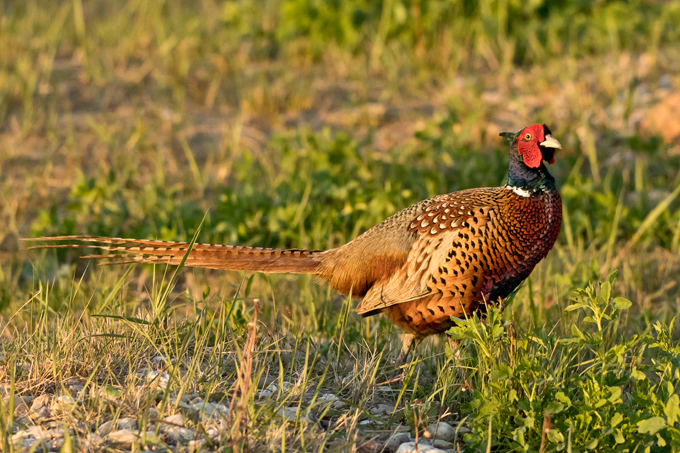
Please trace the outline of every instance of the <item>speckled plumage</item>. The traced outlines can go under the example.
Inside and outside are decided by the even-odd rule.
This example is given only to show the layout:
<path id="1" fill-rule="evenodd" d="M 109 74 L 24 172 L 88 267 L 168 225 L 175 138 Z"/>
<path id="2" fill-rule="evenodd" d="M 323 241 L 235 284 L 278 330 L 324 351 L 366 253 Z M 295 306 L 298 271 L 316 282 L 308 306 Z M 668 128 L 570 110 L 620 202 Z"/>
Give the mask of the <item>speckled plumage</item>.
<path id="1" fill-rule="evenodd" d="M 555 242 L 561 224 L 561 201 L 558 191 L 542 192 L 529 197 L 522 197 L 505 187 L 466 190 L 433 198 L 405 229 L 416 236 L 406 261 L 402 267 L 388 278 L 374 285 L 357 307 L 359 314 L 370 314 L 381 311 L 404 330 L 418 337 L 443 332 L 452 325 L 451 317 L 462 318 L 483 307 L 485 303 L 495 303 L 509 294 L 529 275 L 535 266 L 548 252 Z"/>
<path id="2" fill-rule="evenodd" d="M 562 211 L 560 195 L 542 160 L 552 162 L 555 148 L 561 147 L 546 126 L 535 124 L 515 134 L 502 134 L 510 143 L 509 173 L 506 186 L 465 190 L 424 200 L 397 213 L 343 246 L 326 251 L 265 249 L 233 246 L 195 244 L 185 260 L 186 266 L 222 269 L 315 274 L 340 293 L 363 298 L 357 306 L 357 312 L 366 316 L 382 313 L 412 337 L 419 338 L 445 331 L 452 325 L 451 317 L 464 317 L 507 296 L 527 277 L 553 246 L 560 230 Z M 92 247 L 115 252 L 109 255 L 88 255 L 111 260 L 107 264 L 138 262 L 179 264 L 187 254 L 188 244 L 182 243 L 83 236 L 63 236 L 32 239 L 44 241 L 76 241 L 76 244 L 43 245 L 36 248 L 71 247 Z"/>

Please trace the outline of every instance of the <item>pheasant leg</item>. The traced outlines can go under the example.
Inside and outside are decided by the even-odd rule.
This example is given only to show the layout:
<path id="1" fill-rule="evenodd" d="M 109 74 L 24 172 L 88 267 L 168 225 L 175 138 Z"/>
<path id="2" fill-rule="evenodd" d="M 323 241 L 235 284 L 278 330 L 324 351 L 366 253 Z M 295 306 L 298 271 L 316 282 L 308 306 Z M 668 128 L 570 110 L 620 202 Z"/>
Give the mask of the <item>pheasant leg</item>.
<path id="1" fill-rule="evenodd" d="M 412 349 L 420 342 L 416 340 L 416 336 L 412 334 L 405 333 L 401 335 L 402 342 L 402 346 L 398 357 L 395 363 L 397 369 L 401 368 L 406 362 L 409 354 Z"/>
<path id="2" fill-rule="evenodd" d="M 456 340 L 451 337 L 447 335 L 448 343 L 453 356 L 458 363 L 460 364 L 460 354 L 461 356 L 460 347 L 460 340 Z"/>

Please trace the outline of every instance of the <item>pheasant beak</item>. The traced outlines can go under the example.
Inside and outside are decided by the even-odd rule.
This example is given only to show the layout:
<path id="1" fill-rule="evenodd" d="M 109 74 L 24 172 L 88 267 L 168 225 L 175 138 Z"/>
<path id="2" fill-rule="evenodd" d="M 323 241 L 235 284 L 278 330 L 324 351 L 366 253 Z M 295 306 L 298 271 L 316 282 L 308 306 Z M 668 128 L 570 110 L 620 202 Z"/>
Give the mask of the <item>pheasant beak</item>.
<path id="1" fill-rule="evenodd" d="M 540 146 L 549 148 L 553 148 L 562 149 L 562 147 L 558 140 L 554 138 L 551 134 L 547 134 L 544 141 L 538 144 L 540 145 Z"/>

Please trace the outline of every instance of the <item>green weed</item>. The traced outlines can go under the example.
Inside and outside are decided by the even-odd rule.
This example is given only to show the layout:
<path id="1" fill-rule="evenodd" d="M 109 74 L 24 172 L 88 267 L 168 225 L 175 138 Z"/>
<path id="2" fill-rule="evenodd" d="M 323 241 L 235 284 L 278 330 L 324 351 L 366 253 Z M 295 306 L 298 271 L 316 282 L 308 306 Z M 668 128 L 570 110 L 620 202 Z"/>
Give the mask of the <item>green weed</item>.
<path id="1" fill-rule="evenodd" d="M 598 451 L 624 451 L 643 450 L 660 451 L 658 447 L 677 448 L 680 440 L 676 424 L 680 403 L 676 389 L 680 376 L 678 346 L 671 338 L 675 318 L 668 324 L 656 323 L 650 331 L 629 335 L 619 322 L 631 305 L 627 299 L 612 296 L 612 276 L 596 289 L 592 285 L 576 292 L 573 302 L 565 311 L 577 313 L 580 323 L 570 319 L 570 334 L 556 334 L 555 329 L 527 331 L 513 335 L 510 324 L 495 307 L 490 307 L 485 324 L 476 317 L 458 323 L 448 334 L 469 346 L 461 359 L 471 391 L 470 400 L 463 407 L 463 411 L 470 414 L 472 432 L 465 436 L 466 444 L 481 449 L 490 447 L 505 450 L 542 451 L 569 451 L 584 449 Z"/>

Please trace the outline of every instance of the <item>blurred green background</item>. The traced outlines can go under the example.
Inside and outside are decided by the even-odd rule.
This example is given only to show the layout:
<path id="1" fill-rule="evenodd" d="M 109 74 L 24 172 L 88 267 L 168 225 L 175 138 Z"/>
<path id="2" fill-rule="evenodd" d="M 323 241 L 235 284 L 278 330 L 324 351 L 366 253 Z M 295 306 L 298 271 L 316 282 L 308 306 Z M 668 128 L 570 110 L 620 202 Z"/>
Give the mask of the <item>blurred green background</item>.
<path id="1" fill-rule="evenodd" d="M 571 290 L 619 269 L 619 293 L 630 298 L 646 320 L 677 312 L 680 239 L 680 67 L 680 2 L 642 1 L 368 1 L 278 0 L 256 1 L 7 1 L 2 4 L 0 42 L 0 308 L 10 314 L 23 304 L 37 268 L 47 276 L 69 275 L 73 255 L 25 254 L 18 237 L 79 233 L 186 241 L 209 210 L 199 241 L 262 246 L 336 247 L 405 206 L 432 195 L 467 188 L 502 184 L 507 168 L 506 150 L 497 133 L 545 121 L 564 146 L 552 168 L 564 199 L 564 224 L 556 248 L 540 266 L 516 302 L 520 317 L 538 325 L 558 316 Z M 326 290 L 297 277 L 273 277 L 282 298 L 301 321 L 327 305 Z M 200 277 L 238 283 L 239 275 L 201 272 Z"/>

